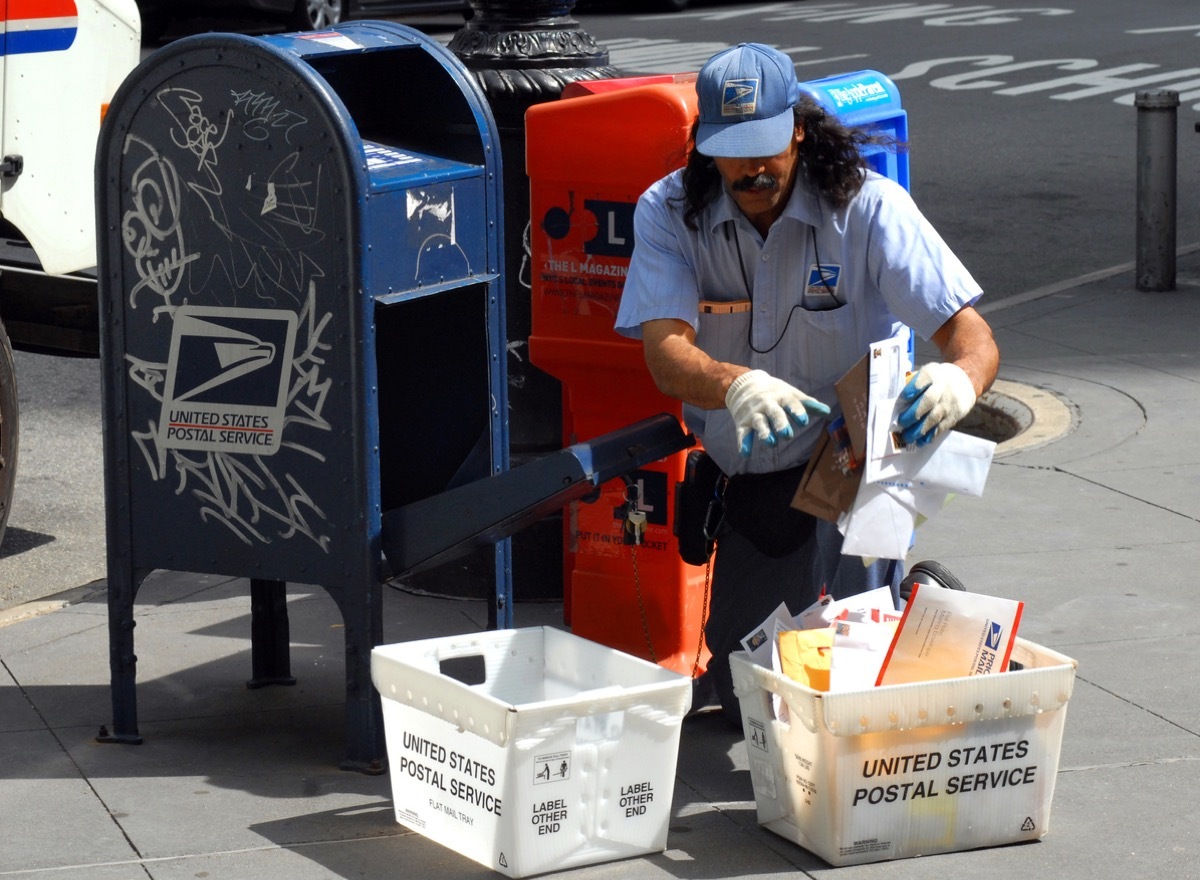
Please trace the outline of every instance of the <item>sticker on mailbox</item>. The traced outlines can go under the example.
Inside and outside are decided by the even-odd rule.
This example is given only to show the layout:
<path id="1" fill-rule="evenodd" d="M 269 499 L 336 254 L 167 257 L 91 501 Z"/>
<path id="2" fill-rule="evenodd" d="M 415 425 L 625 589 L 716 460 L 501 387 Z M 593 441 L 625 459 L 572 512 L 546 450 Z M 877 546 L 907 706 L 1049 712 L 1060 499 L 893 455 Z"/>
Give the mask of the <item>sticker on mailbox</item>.
<path id="1" fill-rule="evenodd" d="M 272 455 L 279 450 L 287 399 L 287 386 L 298 320 L 294 312 L 279 310 L 185 306 L 176 310 L 163 397 L 159 433 L 159 448 L 261 455 Z"/>

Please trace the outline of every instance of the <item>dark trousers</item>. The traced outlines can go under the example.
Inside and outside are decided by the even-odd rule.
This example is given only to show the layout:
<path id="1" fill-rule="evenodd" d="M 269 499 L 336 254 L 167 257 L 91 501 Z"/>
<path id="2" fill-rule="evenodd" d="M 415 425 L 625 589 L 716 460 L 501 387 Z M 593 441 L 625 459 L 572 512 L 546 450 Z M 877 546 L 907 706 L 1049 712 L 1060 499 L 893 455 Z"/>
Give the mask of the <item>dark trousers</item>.
<path id="1" fill-rule="evenodd" d="M 823 590 L 838 599 L 889 585 L 897 602 L 902 566 L 898 560 L 879 560 L 866 567 L 861 558 L 841 555 L 842 537 L 834 523 L 818 520 L 811 536 L 800 548 L 785 556 L 773 558 L 758 551 L 748 539 L 729 529 L 721 535 L 715 554 L 709 616 L 704 635 L 712 656 L 707 668 L 726 717 L 741 725 L 739 704 L 733 690 L 728 654 L 742 649 L 740 640 L 767 619 L 782 601 L 792 615 L 797 614 L 817 600 Z"/>

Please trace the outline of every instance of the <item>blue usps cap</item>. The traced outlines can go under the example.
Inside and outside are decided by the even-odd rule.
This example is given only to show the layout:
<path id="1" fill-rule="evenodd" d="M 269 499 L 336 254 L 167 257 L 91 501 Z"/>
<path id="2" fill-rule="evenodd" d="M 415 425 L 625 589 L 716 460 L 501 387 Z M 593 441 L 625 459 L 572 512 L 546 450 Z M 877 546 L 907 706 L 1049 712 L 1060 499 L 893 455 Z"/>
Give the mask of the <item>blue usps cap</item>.
<path id="1" fill-rule="evenodd" d="M 696 82 L 700 122 L 696 137 L 696 149 L 703 155 L 735 158 L 773 156 L 786 150 L 794 130 L 792 107 L 799 101 L 800 89 L 792 60 L 776 49 L 757 43 L 743 43 L 712 56 L 701 69 Z"/>

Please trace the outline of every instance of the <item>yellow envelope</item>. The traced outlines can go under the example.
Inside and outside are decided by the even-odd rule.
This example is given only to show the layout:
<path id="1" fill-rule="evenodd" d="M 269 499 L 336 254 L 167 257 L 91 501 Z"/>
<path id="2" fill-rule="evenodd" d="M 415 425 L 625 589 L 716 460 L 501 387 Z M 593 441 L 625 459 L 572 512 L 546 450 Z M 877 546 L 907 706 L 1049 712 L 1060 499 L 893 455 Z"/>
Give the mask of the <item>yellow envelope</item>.
<path id="1" fill-rule="evenodd" d="M 832 626 L 818 629 L 791 630 L 779 632 L 778 641 L 781 669 L 784 675 L 814 690 L 829 691 L 831 661 L 833 646 L 834 631 Z"/>

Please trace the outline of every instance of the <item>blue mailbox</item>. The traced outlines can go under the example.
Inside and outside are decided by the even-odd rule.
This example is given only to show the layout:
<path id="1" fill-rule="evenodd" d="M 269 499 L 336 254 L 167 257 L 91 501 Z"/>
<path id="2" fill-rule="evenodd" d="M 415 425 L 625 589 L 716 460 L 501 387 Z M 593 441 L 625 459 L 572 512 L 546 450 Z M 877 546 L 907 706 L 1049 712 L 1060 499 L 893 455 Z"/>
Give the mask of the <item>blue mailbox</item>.
<path id="1" fill-rule="evenodd" d="M 369 671 L 370 649 L 382 640 L 382 514 L 508 470 L 500 161 L 496 127 L 481 90 L 450 51 L 413 29 L 385 22 L 355 22 L 322 32 L 262 37 L 214 33 L 181 39 L 152 54 L 126 80 L 111 104 L 98 145 L 97 178 L 113 728 L 102 740 L 139 742 L 135 691 L 134 600 L 142 581 L 156 568 L 250 578 L 253 685 L 291 682 L 284 587 L 288 581 L 322 586 L 335 599 L 345 623 L 347 768 L 381 773 L 387 764 L 379 708 Z M 495 625 L 512 626 L 509 544 L 495 541 Z"/>

